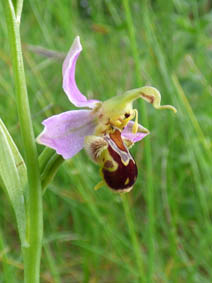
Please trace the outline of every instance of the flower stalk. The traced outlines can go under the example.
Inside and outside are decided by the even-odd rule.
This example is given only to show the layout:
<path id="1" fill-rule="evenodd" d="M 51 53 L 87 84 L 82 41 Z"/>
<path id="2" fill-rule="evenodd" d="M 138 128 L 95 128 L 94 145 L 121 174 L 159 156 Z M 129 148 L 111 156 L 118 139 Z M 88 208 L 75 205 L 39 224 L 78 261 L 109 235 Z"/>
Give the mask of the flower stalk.
<path id="1" fill-rule="evenodd" d="M 25 282 L 35 283 L 39 282 L 40 272 L 40 261 L 42 244 L 43 228 L 42 195 L 41 182 L 38 161 L 37 151 L 36 147 L 28 98 L 23 61 L 20 34 L 20 22 L 23 4 L 23 0 L 16 1 L 16 7 L 15 9 L 12 0 L 7 0 L 2 2 L 4 2 L 10 43 L 12 55 L 12 59 L 16 90 L 16 100 L 20 125 L 23 144 L 25 160 L 27 168 L 28 181 L 26 203 L 27 231 L 27 240 L 29 244 L 29 248 L 23 248 L 24 264 L 24 278 Z"/>

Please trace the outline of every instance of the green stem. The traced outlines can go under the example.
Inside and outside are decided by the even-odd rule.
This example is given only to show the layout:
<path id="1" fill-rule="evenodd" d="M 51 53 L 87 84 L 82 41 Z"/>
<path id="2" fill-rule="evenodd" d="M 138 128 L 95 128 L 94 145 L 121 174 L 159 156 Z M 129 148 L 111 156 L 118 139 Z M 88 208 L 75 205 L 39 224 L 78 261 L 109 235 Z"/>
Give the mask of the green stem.
<path id="1" fill-rule="evenodd" d="M 155 231 L 154 225 L 155 227 L 154 220 L 154 198 L 153 177 L 152 160 L 151 145 L 148 137 L 145 141 L 145 155 L 146 159 L 147 177 L 146 187 L 147 191 L 147 198 L 148 220 L 148 267 L 147 282 L 152 282 L 153 278 L 154 269 L 155 253 L 155 242 L 154 235 Z M 139 55 L 137 46 L 134 26 L 133 22 L 130 8 L 128 0 L 122 0 L 125 12 L 130 41 L 131 43 L 132 54 L 134 61 L 136 72 L 136 83 L 140 86 L 142 82 L 140 70 Z M 148 128 L 148 118 L 146 108 L 143 102 L 142 105 L 142 117 L 144 125 Z M 144 6 L 146 9 L 146 0 Z M 145 14 L 145 11 L 142 13 Z"/>
<path id="2" fill-rule="evenodd" d="M 10 42 L 12 54 L 13 68 L 15 78 L 17 107 L 25 156 L 25 160 L 27 168 L 28 180 L 28 190 L 26 203 L 27 207 L 27 239 L 29 243 L 29 248 L 23 248 L 24 262 L 24 278 L 26 283 L 35 283 L 39 282 L 40 272 L 40 262 L 42 243 L 43 229 L 42 194 L 41 183 L 39 169 L 37 152 L 34 135 L 28 99 L 27 89 L 26 85 L 22 52 L 20 34 L 20 22 L 23 0 L 17 2 L 17 15 L 16 13 L 13 4 L 11 0 L 5 0 L 5 10 L 7 18 L 7 22 Z"/>
<path id="3" fill-rule="evenodd" d="M 15 9 L 16 15 L 16 20 L 18 24 L 20 24 L 22 11 L 23 5 L 23 0 L 17 0 Z"/>
<path id="4" fill-rule="evenodd" d="M 42 185 L 43 191 L 44 194 L 45 192 L 45 190 L 48 185 L 53 179 L 60 166 L 64 161 L 63 157 L 55 153 L 49 161 L 46 166 L 42 173 L 41 178 Z"/>
<path id="5" fill-rule="evenodd" d="M 41 174 L 42 174 L 49 161 L 55 154 L 55 150 L 51 149 L 52 148 L 45 147 L 44 149 L 39 156 L 39 166 Z"/>
<path id="6" fill-rule="evenodd" d="M 139 60 L 139 55 L 136 40 L 134 25 L 132 19 L 131 12 L 128 0 L 122 0 L 125 13 L 127 26 L 128 29 L 131 46 L 132 52 L 133 57 L 135 66 L 135 71 L 136 79 L 137 83 L 140 83 L 141 81 L 140 67 Z"/>
<path id="7" fill-rule="evenodd" d="M 63 157 L 62 156 L 57 154 L 53 149 L 46 147 L 45 147 L 41 154 L 39 156 L 39 165 L 41 176 L 41 182 L 43 191 L 43 195 L 44 194 L 48 185 L 53 179 L 60 166 L 64 161 Z"/>
<path id="8" fill-rule="evenodd" d="M 125 216 L 127 221 L 128 227 L 129 232 L 133 247 L 134 251 L 136 257 L 135 258 L 136 264 L 137 262 L 139 282 L 145 282 L 145 276 L 143 264 L 143 260 L 141 252 L 141 248 L 139 244 L 135 230 L 134 223 L 130 209 L 128 199 L 126 194 L 124 195 L 122 195 L 122 203 L 124 208 Z"/>

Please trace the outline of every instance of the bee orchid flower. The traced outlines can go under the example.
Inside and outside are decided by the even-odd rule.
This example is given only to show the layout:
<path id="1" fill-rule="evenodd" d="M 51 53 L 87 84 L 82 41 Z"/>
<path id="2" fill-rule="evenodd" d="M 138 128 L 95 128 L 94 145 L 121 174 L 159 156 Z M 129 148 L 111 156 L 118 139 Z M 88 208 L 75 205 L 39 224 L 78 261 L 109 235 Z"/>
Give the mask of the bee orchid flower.
<path id="1" fill-rule="evenodd" d="M 71 103 L 80 108 L 84 109 L 68 111 L 51 117 L 43 121 L 44 129 L 37 139 L 38 143 L 42 144 L 53 149 L 65 159 L 71 158 L 84 148 L 93 161 L 100 165 L 100 170 L 103 180 L 99 185 L 105 184 L 110 188 L 118 192 L 126 192 L 131 190 L 137 177 L 137 167 L 134 160 L 129 151 L 129 149 L 134 143 L 139 141 L 149 134 L 148 130 L 138 123 L 138 113 L 136 109 L 133 109 L 133 101 L 139 98 L 142 98 L 153 105 L 157 109 L 170 109 L 176 112 L 175 108 L 169 105 L 161 106 L 160 103 L 161 97 L 159 91 L 153 87 L 147 86 L 125 92 L 123 95 L 113 97 L 103 102 L 96 100 L 88 100 L 79 90 L 76 84 L 75 77 L 75 69 L 77 60 L 82 49 L 78 35 L 74 41 L 64 61 L 62 70 L 63 78 L 63 89 Z"/>

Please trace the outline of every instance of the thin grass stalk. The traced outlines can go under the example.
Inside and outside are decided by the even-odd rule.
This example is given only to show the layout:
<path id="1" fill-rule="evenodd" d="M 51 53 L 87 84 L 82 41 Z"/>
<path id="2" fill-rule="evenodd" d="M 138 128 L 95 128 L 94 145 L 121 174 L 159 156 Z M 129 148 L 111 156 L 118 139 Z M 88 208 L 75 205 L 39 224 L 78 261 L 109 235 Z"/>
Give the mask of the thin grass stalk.
<path id="1" fill-rule="evenodd" d="M 3 237 L 3 234 L 1 229 L 0 231 L 0 252 L 1 270 L 1 278 L 2 282 L 9 283 L 13 283 L 14 281 L 13 282 L 14 271 L 11 265 L 8 264 L 8 258 L 7 253 L 9 252 L 9 248 L 7 246 Z"/>
<path id="2" fill-rule="evenodd" d="M 147 196 L 147 200 L 148 222 L 148 266 L 147 281 L 151 283 L 152 279 L 154 270 L 155 251 L 154 242 L 155 242 L 154 237 L 154 198 L 153 177 L 152 160 L 151 145 L 148 137 L 145 141 L 145 153 L 147 173 L 147 180 L 146 184 Z M 136 82 L 138 86 L 142 86 L 142 81 L 140 69 L 139 56 L 134 25 L 128 0 L 123 0 L 123 4 L 125 12 L 128 31 L 131 44 L 131 48 L 132 54 L 134 61 L 136 73 Z M 148 129 L 148 119 L 146 107 L 144 103 L 141 104 L 142 114 L 142 119 L 144 124 Z"/>
<path id="3" fill-rule="evenodd" d="M 126 195 L 123 195 L 122 197 L 122 201 L 124 209 L 125 215 L 127 222 L 129 233 L 132 243 L 135 255 L 136 255 L 136 261 L 138 269 L 139 282 L 145 282 L 145 275 L 143 263 L 143 260 L 141 252 L 141 243 L 139 246 L 139 244 L 136 233 L 133 219 L 132 215 L 130 211 L 130 208 L 128 199 Z"/>
<path id="4" fill-rule="evenodd" d="M 61 283 L 60 274 L 59 276 L 58 266 L 56 264 L 54 256 L 51 251 L 50 246 L 47 242 L 46 244 L 45 242 L 44 249 L 47 259 L 50 272 L 51 273 L 53 278 L 54 278 L 54 283 Z"/>
<path id="5" fill-rule="evenodd" d="M 201 143 L 205 150 L 206 154 L 212 157 L 211 151 L 209 146 L 206 141 L 206 139 L 198 121 L 187 98 L 183 90 L 182 86 L 181 86 L 177 77 L 176 74 L 172 74 L 171 78 L 172 78 L 173 83 L 177 90 L 177 92 L 181 100 L 181 101 L 185 108 L 187 112 L 191 122 L 196 132 L 197 136 L 198 137 L 199 137 Z"/>
<path id="6" fill-rule="evenodd" d="M 155 28 L 152 21 L 150 22 L 150 16 L 147 11 L 145 14 L 147 18 L 146 25 L 149 35 L 154 53 L 158 60 L 158 68 L 162 76 L 164 84 L 169 92 L 173 94 L 172 98 L 177 106 L 178 109 L 183 110 L 184 114 L 184 122 L 182 126 L 185 140 L 188 144 L 188 150 L 190 153 L 192 166 L 191 166 L 194 178 L 195 185 L 194 192 L 197 191 L 200 208 L 198 211 L 198 220 L 201 225 L 201 229 L 206 229 L 207 233 L 204 233 L 211 235 L 211 229 L 209 213 L 209 208 L 210 194 L 207 190 L 202 188 L 210 188 L 211 181 L 211 175 L 208 169 L 208 158 L 210 161 L 211 152 L 201 127 L 187 99 L 176 75 L 173 71 L 169 69 L 164 56 L 165 52 L 161 46 L 156 34 Z M 187 271 L 191 274 L 192 281 L 195 277 L 195 267 L 191 266 L 186 266 Z M 190 146 L 192 137 L 196 137 L 201 144 L 196 143 L 192 150 Z M 181 254 L 180 253 L 180 258 L 184 260 Z M 177 240 L 177 236 L 175 232 L 175 237 Z M 153 13 L 151 10 L 151 18 Z M 176 229 L 177 226 L 175 222 Z"/>

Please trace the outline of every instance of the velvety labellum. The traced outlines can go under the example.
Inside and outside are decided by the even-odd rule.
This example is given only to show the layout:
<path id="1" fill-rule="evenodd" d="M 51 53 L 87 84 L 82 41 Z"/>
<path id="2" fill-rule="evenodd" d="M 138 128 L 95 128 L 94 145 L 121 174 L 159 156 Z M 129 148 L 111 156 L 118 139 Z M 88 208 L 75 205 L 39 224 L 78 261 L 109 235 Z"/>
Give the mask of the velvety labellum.
<path id="1" fill-rule="evenodd" d="M 111 162 L 105 161 L 104 165 L 102 169 L 102 173 L 105 181 L 110 188 L 116 191 L 126 192 L 131 190 L 136 180 L 138 171 L 137 172 L 137 167 L 135 162 L 133 158 L 127 148 L 124 144 L 121 138 L 121 134 L 119 130 L 117 130 L 112 134 L 105 136 L 105 140 L 107 141 L 108 145 L 108 151 L 113 160 L 117 165 L 114 171 Z"/>

